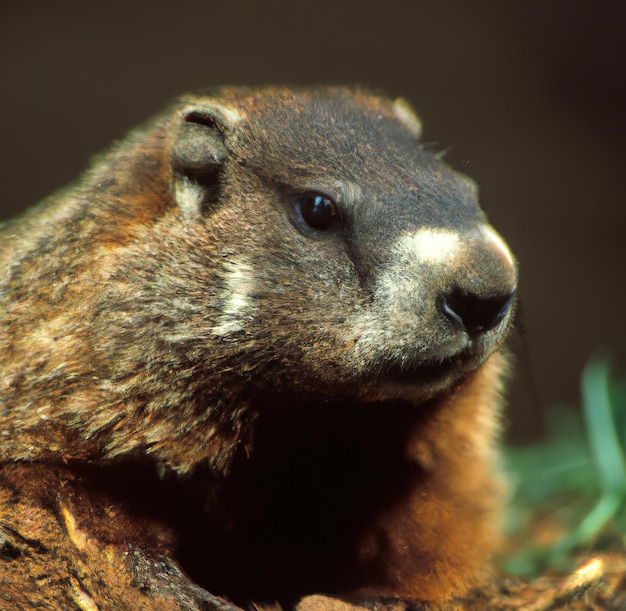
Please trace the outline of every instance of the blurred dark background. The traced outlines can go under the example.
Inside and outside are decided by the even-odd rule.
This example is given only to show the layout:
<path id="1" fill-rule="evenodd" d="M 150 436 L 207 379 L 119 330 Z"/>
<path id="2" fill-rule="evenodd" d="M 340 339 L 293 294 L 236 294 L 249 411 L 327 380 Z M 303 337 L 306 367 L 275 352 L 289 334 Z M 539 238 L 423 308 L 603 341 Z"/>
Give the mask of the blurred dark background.
<path id="1" fill-rule="evenodd" d="M 626 1 L 604 0 L 583 3 L 566 0 L 520 0 L 469 2 L 465 0 L 360 2 L 318 1 L 136 2 L 97 4 L 33 0 L 3 8 L 0 20 L 0 130 L 0 219 L 9 217 L 73 180 L 96 154 L 182 92 L 215 84 L 314 83 L 360 83 L 408 98 L 417 109 L 425 125 L 424 140 L 448 150 L 447 160 L 479 182 L 483 205 L 493 225 L 505 236 L 519 259 L 521 272 L 521 322 L 513 343 L 519 358 L 509 417 L 518 440 L 539 429 L 541 409 L 556 402 L 579 403 L 578 381 L 583 364 L 595 349 L 602 346 L 612 355 L 616 372 L 626 373 L 626 294 L 622 277 L 626 260 L 625 209 L 626 177 Z"/>

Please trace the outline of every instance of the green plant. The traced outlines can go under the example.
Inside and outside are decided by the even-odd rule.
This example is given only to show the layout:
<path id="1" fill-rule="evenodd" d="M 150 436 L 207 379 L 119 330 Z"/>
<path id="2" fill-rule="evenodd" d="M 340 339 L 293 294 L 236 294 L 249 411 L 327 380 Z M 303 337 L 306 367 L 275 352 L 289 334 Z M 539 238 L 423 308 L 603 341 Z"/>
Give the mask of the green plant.
<path id="1" fill-rule="evenodd" d="M 503 563 L 505 570 L 510 573 L 533 575 L 549 567 L 567 568 L 574 552 L 580 549 L 599 549 L 616 544 L 623 545 L 626 541 L 626 383 L 612 380 L 608 358 L 596 355 L 584 368 L 581 379 L 582 399 L 581 411 L 557 405 L 547 412 L 547 436 L 544 442 L 524 448 L 506 448 L 505 453 L 508 468 L 517 485 L 508 516 L 509 533 L 513 536 L 523 537 L 527 544 L 518 546 Z"/>

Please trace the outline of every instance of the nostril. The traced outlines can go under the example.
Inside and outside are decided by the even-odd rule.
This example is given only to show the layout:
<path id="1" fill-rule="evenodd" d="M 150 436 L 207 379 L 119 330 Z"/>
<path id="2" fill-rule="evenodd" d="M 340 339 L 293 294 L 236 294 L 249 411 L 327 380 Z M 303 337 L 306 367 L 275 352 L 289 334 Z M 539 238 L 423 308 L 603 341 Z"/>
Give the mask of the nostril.
<path id="1" fill-rule="evenodd" d="M 496 327 L 505 317 L 513 302 L 515 295 L 514 291 L 506 295 L 491 297 L 483 297 L 458 291 L 454 291 L 442 299 L 441 308 L 444 314 L 451 320 L 459 325 L 471 335 L 478 335 Z"/>

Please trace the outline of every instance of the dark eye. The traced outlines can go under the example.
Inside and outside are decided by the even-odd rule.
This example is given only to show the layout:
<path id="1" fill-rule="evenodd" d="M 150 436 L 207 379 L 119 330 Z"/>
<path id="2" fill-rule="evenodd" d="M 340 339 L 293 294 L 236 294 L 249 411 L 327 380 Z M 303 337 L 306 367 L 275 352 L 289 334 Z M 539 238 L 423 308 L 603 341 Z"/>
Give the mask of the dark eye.
<path id="1" fill-rule="evenodd" d="M 320 230 L 328 229 L 338 218 L 338 216 L 335 204 L 331 199 L 323 195 L 317 194 L 306 194 L 296 201 L 296 206 L 305 222 L 312 228 Z"/>

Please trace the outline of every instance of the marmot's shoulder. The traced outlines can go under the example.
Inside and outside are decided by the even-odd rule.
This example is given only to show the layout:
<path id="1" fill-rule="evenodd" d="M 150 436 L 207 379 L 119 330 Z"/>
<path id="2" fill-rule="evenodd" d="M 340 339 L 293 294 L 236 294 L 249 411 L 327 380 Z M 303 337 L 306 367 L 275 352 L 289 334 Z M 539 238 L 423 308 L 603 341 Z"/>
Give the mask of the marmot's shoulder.
<path id="1" fill-rule="evenodd" d="M 500 349 L 510 328 L 517 270 L 508 248 L 483 217 L 473 182 L 455 172 L 419 142 L 420 122 L 407 104 L 358 89 L 230 88 L 187 96 L 105 155 L 72 187 L 0 231 L 0 428 L 5 487 L 19 504 L 3 503 L 0 518 L 10 531 L 37 541 L 63 559 L 56 570 L 79 576 L 71 558 L 85 540 L 109 557 L 139 549 L 153 567 L 144 577 L 158 589 L 176 565 L 210 593 L 238 600 L 293 602 L 315 592 L 441 601 L 474 583 L 495 539 L 491 522 L 498 506 L 497 478 L 493 473 L 492 442 L 497 429 L 500 380 L 506 361 Z M 19 502 L 40 508 L 41 538 L 23 519 Z M 54 499 L 39 489 L 46 477 L 59 480 Z M 108 584 L 92 598 L 106 606 Z M 22 554 L 24 576 L 36 572 Z"/>

